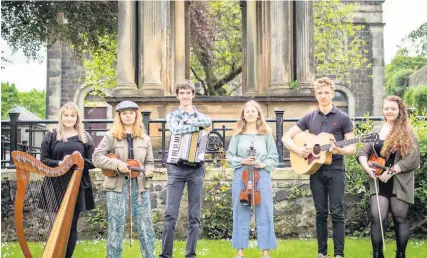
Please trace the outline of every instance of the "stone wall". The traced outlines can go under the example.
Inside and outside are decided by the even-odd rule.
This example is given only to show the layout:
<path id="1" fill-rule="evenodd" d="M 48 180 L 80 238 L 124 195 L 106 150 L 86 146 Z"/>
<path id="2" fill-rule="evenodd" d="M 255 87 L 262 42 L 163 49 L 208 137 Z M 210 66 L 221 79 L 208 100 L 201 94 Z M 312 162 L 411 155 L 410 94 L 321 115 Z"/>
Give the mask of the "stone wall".
<path id="1" fill-rule="evenodd" d="M 304 237 L 315 236 L 315 213 L 309 189 L 308 177 L 295 174 L 288 168 L 278 168 L 272 174 L 275 226 L 277 237 Z M 16 191 L 16 183 L 15 172 L 12 170 L 5 170 L 0 174 L 2 175 L 1 188 L 1 233 L 2 241 L 16 241 L 13 213 L 13 203 Z M 150 195 L 152 212 L 155 231 L 159 240 L 161 236 L 165 206 L 167 175 L 156 175 L 151 182 Z M 83 213 L 80 218 L 78 227 L 79 233 L 79 239 L 93 239 L 106 238 L 108 231 L 88 222 L 90 217 L 88 213 Z M 103 176 L 99 170 L 96 169 L 91 171 L 96 204 L 99 208 L 97 213 L 106 211 L 106 197 L 105 192 L 101 190 L 103 180 Z M 177 239 L 185 239 L 188 225 L 187 220 L 187 199 L 184 195 L 181 202 L 180 214 L 176 226 L 176 233 L 175 235 Z M 26 229 L 26 234 L 32 241 L 41 239 L 38 234 L 41 228 L 47 228 L 46 225 L 37 224 L 31 216 L 31 213 L 25 213 L 25 225 L 38 225 L 35 227 Z M 232 172 L 229 168 L 224 172 L 219 169 L 213 168 L 208 168 L 205 179 L 205 186 L 218 173 L 230 173 Z M 346 202 L 346 214 L 348 220 L 352 218 L 351 212 L 357 200 L 350 202 Z M 105 223 L 105 214 L 97 218 L 103 218 Z M 207 235 L 206 229 L 201 235 Z M 28 211 L 25 207 L 24 211 Z"/>
<path id="2" fill-rule="evenodd" d="M 427 65 L 426 65 L 409 76 L 409 81 L 408 85 L 410 86 L 414 86 L 427 85 Z"/>

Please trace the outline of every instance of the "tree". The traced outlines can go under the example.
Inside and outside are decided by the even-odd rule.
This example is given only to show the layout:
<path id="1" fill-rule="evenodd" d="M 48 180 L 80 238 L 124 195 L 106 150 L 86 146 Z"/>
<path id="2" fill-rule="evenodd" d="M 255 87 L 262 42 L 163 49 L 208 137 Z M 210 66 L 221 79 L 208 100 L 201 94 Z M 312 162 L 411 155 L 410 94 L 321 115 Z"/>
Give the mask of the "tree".
<path id="1" fill-rule="evenodd" d="M 405 55 L 397 54 L 392 60 L 385 68 L 386 78 L 386 90 L 388 95 L 397 95 L 403 97 L 407 88 L 408 84 L 408 78 L 411 74 L 427 64 L 427 58 L 421 57 L 413 57 Z"/>
<path id="2" fill-rule="evenodd" d="M 43 46 L 49 47 L 57 41 L 61 41 L 70 44 L 79 56 L 89 51 L 96 49 L 100 46 L 100 37 L 113 33 L 117 30 L 117 9 L 118 5 L 116 1 L 6 1 L 2 1 L 1 8 L 2 21 L 1 26 L 1 37 L 4 39 L 14 52 L 21 48 L 26 56 L 33 59 L 39 59 L 38 52 Z"/>
<path id="3" fill-rule="evenodd" d="M 427 22 L 422 24 L 418 27 L 418 28 L 410 32 L 406 37 L 402 39 L 402 43 L 399 47 L 399 53 L 406 54 L 410 54 L 408 53 L 414 51 L 417 55 L 427 57 Z"/>
<path id="4" fill-rule="evenodd" d="M 41 91 L 34 89 L 30 90 L 32 91 L 26 92 L 18 92 L 18 95 L 19 105 L 24 107 L 41 118 L 45 118 L 46 110 L 46 94 L 45 90 L 41 90 Z"/>
<path id="5" fill-rule="evenodd" d="M 9 115 L 8 114 L 9 110 L 17 106 L 21 106 L 26 108 L 41 118 L 44 118 L 45 116 L 46 105 L 45 100 L 46 95 L 44 90 L 40 91 L 33 89 L 28 92 L 19 92 L 16 87 L 14 83 L 2 82 L 1 85 L 2 86 L 1 93 L 1 119 L 8 119 Z"/>
<path id="6" fill-rule="evenodd" d="M 364 25 L 356 25 L 352 23 L 351 15 L 357 5 L 353 4 L 344 4 L 337 0 L 330 1 L 313 1 L 313 7 L 314 29 L 314 56 L 316 60 L 316 76 L 331 76 L 337 79 L 347 79 L 347 83 L 349 83 L 348 79 L 352 71 L 365 67 L 368 68 L 372 65 L 367 63 L 367 58 L 363 56 L 369 52 L 362 47 L 367 44 L 356 34 L 363 29 Z"/>
<path id="7" fill-rule="evenodd" d="M 108 34 L 110 35 L 105 35 L 99 39 L 100 48 L 99 47 L 88 52 L 90 57 L 83 61 L 83 65 L 85 68 L 85 78 L 86 85 L 93 87 L 98 96 L 104 97 L 103 89 L 108 88 L 114 88 L 117 84 L 116 70 L 117 50 L 117 34 Z M 79 81 L 83 79 L 84 78 L 79 78 Z"/>
<path id="8" fill-rule="evenodd" d="M 192 49 L 191 50 L 191 69 L 194 76 L 203 85 L 206 95 L 227 95 L 227 89 L 225 85 L 241 73 L 242 69 L 242 16 L 241 12 L 242 4 L 236 1 L 211 1 L 207 2 L 201 1 L 194 1 L 189 4 L 190 16 L 190 37 Z"/>
<path id="9" fill-rule="evenodd" d="M 2 82 L 1 85 L 1 119 L 7 119 L 9 118 L 8 111 L 19 104 L 18 93 L 18 91 L 14 83 L 11 84 L 7 82 Z"/>

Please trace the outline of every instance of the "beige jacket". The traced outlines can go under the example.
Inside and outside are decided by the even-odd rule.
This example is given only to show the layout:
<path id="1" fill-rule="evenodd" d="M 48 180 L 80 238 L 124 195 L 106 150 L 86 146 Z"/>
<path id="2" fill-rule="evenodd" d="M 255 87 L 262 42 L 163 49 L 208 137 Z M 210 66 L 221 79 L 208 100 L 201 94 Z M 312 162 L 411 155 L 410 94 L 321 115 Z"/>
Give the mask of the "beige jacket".
<path id="1" fill-rule="evenodd" d="M 128 144 L 126 138 L 119 140 L 112 135 L 110 131 L 105 134 L 103 139 L 95 150 L 92 156 L 93 163 L 97 168 L 116 170 L 120 161 L 116 159 L 112 159 L 105 156 L 106 154 L 111 153 L 116 154 L 122 161 L 126 161 L 128 158 Z M 133 139 L 134 154 L 134 158 L 141 163 L 143 168 L 147 171 L 154 169 L 154 161 L 152 147 L 149 135 L 145 135 L 144 138 L 137 137 Z M 125 178 L 124 174 L 116 177 L 106 177 L 103 186 L 106 191 L 122 192 Z M 149 187 L 148 180 L 143 173 L 140 173 L 137 178 L 138 187 L 140 192 L 146 191 Z"/>
<path id="2" fill-rule="evenodd" d="M 402 172 L 397 174 L 392 177 L 393 183 L 393 194 L 396 194 L 397 198 L 411 204 L 415 203 L 414 202 L 414 171 L 420 164 L 420 156 L 418 142 L 417 138 L 414 132 L 411 129 L 413 147 L 409 151 L 405 158 L 402 158 L 401 154 L 397 152 L 394 160 L 394 164 L 397 164 L 402 170 Z M 359 151 L 357 154 L 357 161 L 359 156 L 364 156 L 368 158 L 374 151 L 374 143 L 365 143 L 363 147 Z M 370 178 L 370 195 L 375 194 L 375 185 L 374 181 Z M 377 127 L 372 130 L 372 133 L 379 133 L 381 127 Z"/>

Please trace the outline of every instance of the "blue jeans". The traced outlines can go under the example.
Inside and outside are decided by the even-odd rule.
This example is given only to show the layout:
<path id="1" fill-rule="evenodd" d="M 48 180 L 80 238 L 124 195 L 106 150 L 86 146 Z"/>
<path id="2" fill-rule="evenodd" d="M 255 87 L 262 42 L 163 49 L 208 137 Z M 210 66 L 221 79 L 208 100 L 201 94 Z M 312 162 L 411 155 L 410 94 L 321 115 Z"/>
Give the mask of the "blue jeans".
<path id="1" fill-rule="evenodd" d="M 122 251 L 126 218 L 128 213 L 129 199 L 129 180 L 126 178 L 122 192 L 117 192 L 109 191 L 106 193 L 108 214 L 108 221 L 107 258 L 117 258 L 122 257 Z M 133 222 L 137 230 L 140 242 L 140 251 L 144 258 L 155 258 L 155 235 L 152 222 L 151 211 L 150 196 L 148 191 L 143 192 L 139 197 L 137 182 L 136 180 L 132 180 L 132 204 Z"/>
<path id="2" fill-rule="evenodd" d="M 256 186 L 261 195 L 261 202 L 255 207 L 256 219 L 256 223 L 258 246 L 261 249 L 273 249 L 277 248 L 276 238 L 274 229 L 273 210 L 272 183 L 270 174 L 263 169 L 258 169 L 260 176 L 260 178 Z M 242 180 L 242 174 L 245 169 L 244 167 L 235 170 L 234 175 L 232 189 L 233 222 L 232 247 L 236 249 L 243 249 L 248 247 L 248 242 L 250 227 L 250 207 L 242 205 L 240 202 L 240 192 L 244 187 L 244 183 Z"/>
<path id="3" fill-rule="evenodd" d="M 327 254 L 327 248 L 328 230 L 327 226 L 328 210 L 328 200 L 329 202 L 329 211 L 331 215 L 333 228 L 334 256 L 344 256 L 344 238 L 345 234 L 344 217 L 344 194 L 345 182 L 344 165 L 341 163 L 336 164 L 332 163 L 331 165 L 324 165 L 315 173 L 310 176 L 310 185 L 316 212 L 316 227 L 318 246 L 318 253 Z"/>

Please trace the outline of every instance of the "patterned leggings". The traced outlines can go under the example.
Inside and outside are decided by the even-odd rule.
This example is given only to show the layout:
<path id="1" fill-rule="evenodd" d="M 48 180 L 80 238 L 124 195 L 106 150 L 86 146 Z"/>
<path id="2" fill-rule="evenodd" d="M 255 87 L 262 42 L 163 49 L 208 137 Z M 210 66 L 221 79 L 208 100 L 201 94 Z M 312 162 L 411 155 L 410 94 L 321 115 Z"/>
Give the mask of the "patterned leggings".
<path id="1" fill-rule="evenodd" d="M 129 181 L 125 180 L 124 186 L 122 192 L 116 192 L 108 191 L 106 194 L 107 198 L 108 220 L 108 233 L 107 256 L 109 258 L 117 258 L 122 257 L 122 251 L 126 218 L 129 206 Z M 140 242 L 140 250 L 144 258 L 155 258 L 155 235 L 152 222 L 151 211 L 150 196 L 148 191 L 143 192 L 139 198 L 138 193 L 138 187 L 135 179 L 132 182 L 132 203 L 133 223 L 137 230 Z"/>

